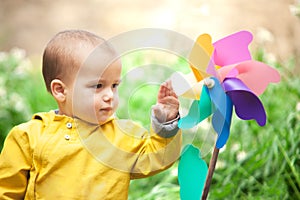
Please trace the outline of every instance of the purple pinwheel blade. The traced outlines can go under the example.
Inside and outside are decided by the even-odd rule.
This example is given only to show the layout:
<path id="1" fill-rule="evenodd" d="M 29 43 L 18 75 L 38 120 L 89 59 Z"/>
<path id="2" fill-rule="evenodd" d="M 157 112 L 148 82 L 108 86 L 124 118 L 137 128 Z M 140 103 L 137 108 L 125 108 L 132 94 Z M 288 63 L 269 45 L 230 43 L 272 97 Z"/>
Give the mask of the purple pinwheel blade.
<path id="1" fill-rule="evenodd" d="M 235 107 L 235 111 L 238 117 L 239 117 L 244 120 L 248 120 L 255 119 L 260 126 L 264 126 L 266 122 L 266 114 L 263 106 L 261 102 L 257 96 L 239 79 L 237 78 L 226 78 L 223 83 L 224 88 L 226 92 L 230 97 Z"/>
<path id="2" fill-rule="evenodd" d="M 252 34 L 250 32 L 246 31 L 241 31 L 236 33 L 235 33 L 213 43 L 213 45 L 215 49 L 213 55 L 213 59 L 215 64 L 219 66 L 224 66 L 233 64 L 252 59 L 249 51 L 248 46 L 251 42 L 253 38 Z"/>

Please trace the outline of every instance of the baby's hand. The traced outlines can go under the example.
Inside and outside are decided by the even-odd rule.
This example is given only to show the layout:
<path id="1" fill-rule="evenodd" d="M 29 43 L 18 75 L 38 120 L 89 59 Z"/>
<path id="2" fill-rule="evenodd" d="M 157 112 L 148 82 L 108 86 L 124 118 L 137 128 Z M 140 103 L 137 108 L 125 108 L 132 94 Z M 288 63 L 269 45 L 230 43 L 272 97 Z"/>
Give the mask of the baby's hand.
<path id="1" fill-rule="evenodd" d="M 176 118 L 179 112 L 179 102 L 178 98 L 173 89 L 170 80 L 166 81 L 167 82 L 162 83 L 158 92 L 157 103 L 152 107 L 154 115 L 158 121 L 162 123 L 170 121 Z"/>

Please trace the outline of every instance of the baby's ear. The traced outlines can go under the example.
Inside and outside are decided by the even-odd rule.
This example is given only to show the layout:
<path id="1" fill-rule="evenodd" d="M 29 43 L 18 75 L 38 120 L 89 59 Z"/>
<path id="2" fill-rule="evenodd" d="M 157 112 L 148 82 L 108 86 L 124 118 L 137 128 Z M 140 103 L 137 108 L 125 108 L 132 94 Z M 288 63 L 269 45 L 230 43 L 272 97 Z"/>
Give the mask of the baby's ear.
<path id="1" fill-rule="evenodd" d="M 51 81 L 51 92 L 53 96 L 56 100 L 56 101 L 60 102 L 64 102 L 66 99 L 66 87 L 64 83 L 62 81 L 58 79 L 55 79 Z"/>

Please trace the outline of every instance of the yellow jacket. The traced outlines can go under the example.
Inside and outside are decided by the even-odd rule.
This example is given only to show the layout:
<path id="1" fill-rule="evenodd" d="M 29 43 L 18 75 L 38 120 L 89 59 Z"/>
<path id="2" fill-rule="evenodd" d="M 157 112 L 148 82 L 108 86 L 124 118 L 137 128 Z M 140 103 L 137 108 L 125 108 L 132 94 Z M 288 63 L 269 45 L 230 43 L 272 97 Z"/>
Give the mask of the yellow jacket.
<path id="1" fill-rule="evenodd" d="M 128 120 L 122 120 L 112 119 L 100 126 L 91 125 L 77 119 L 55 114 L 54 111 L 34 115 L 33 119 L 28 122 L 14 127 L 8 135 L 5 142 L 4 147 L 0 155 L 0 199 L 44 199 L 48 200 L 67 199 L 112 199 L 116 200 L 127 199 L 130 179 L 146 177 L 159 172 L 171 166 L 180 155 L 181 139 L 181 134 L 175 134 L 178 130 L 175 121 L 170 125 L 162 125 L 154 121 L 154 125 L 149 132 Z M 153 133 L 155 129 L 158 134 Z"/>

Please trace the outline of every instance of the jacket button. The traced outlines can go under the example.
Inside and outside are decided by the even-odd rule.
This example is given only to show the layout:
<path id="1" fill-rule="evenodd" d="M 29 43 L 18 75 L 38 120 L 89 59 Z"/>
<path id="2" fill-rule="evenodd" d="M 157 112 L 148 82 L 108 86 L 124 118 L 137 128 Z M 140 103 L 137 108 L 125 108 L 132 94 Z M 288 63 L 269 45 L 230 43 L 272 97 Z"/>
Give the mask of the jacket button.
<path id="1" fill-rule="evenodd" d="M 66 126 L 68 129 L 72 128 L 72 123 L 68 122 L 66 125 Z"/>
<path id="2" fill-rule="evenodd" d="M 70 136 L 69 135 L 65 135 L 65 140 L 70 140 Z"/>

